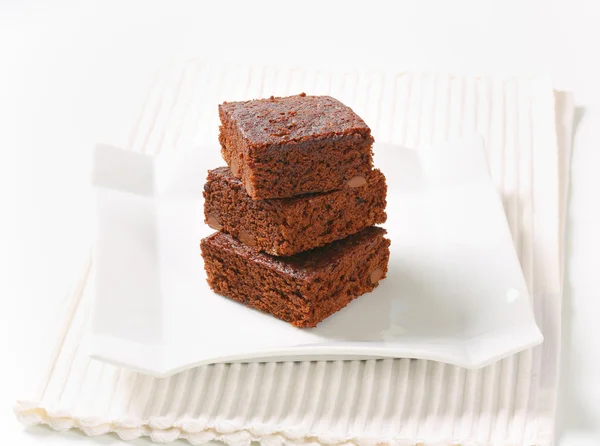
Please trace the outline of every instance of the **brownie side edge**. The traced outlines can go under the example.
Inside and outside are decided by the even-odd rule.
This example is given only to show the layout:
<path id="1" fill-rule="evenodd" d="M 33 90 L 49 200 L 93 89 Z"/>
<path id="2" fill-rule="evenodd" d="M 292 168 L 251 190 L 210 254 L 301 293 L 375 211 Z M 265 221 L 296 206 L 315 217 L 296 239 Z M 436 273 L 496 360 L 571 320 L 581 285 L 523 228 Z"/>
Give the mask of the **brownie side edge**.
<path id="1" fill-rule="evenodd" d="M 360 231 L 369 226 L 384 223 L 387 217 L 385 212 L 387 188 L 384 175 L 376 168 L 366 176 L 366 184 L 359 187 L 343 189 L 321 194 L 313 194 L 290 198 L 261 200 L 253 200 L 247 194 L 240 179 L 234 177 L 228 168 L 220 167 L 209 172 L 204 192 L 205 222 L 214 229 L 226 232 L 257 249 L 276 256 L 289 256 L 330 243 Z"/>

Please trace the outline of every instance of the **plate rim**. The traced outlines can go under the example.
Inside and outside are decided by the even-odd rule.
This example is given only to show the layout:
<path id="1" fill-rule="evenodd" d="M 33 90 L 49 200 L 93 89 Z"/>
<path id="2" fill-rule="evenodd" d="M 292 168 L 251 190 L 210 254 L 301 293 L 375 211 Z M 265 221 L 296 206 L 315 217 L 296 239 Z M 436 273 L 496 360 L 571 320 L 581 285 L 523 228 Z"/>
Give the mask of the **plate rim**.
<path id="1" fill-rule="evenodd" d="M 247 353 L 201 359 L 177 364 L 164 355 L 164 348 L 159 345 L 150 345 L 122 339 L 106 334 L 91 334 L 84 341 L 83 347 L 91 358 L 127 368 L 145 374 L 160 378 L 165 378 L 195 367 L 221 363 L 287 362 L 310 361 L 343 361 L 356 360 L 407 359 L 428 360 L 448 364 L 470 370 L 477 370 L 521 351 L 540 345 L 543 341 L 543 336 L 536 324 L 518 327 L 519 336 L 515 336 L 515 331 L 506 331 L 501 334 L 515 341 L 509 347 L 505 344 L 490 355 L 484 357 L 472 354 L 474 339 L 466 340 L 461 348 L 454 344 L 453 352 L 460 352 L 460 355 L 443 354 L 442 351 L 450 351 L 446 347 L 438 352 L 429 348 L 392 345 L 383 347 L 380 342 L 367 341 L 363 342 L 334 342 L 330 344 L 321 344 L 298 346 L 268 348 Z M 380 344 L 373 347 L 366 344 Z M 144 356 L 143 360 L 135 359 Z M 147 366 L 154 363 L 152 368 Z"/>

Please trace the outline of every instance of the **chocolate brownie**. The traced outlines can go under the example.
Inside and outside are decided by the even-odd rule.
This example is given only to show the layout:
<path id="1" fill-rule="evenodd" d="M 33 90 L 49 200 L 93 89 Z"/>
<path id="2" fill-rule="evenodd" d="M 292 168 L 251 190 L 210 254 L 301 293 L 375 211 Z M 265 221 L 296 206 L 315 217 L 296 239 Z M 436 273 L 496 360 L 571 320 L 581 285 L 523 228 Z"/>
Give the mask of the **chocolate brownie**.
<path id="1" fill-rule="evenodd" d="M 249 246 L 273 255 L 288 256 L 320 246 L 345 237 L 372 225 L 384 223 L 386 219 L 386 184 L 384 175 L 376 169 L 365 175 L 366 183 L 359 187 L 343 189 L 320 194 L 312 194 L 289 198 L 261 200 L 253 200 L 247 194 L 240 179 L 234 177 L 228 167 L 221 167 L 209 172 L 207 182 L 204 187 L 204 207 L 206 223 L 214 229 L 229 233 Z"/>
<path id="2" fill-rule="evenodd" d="M 218 232 L 201 241 L 201 248 L 210 287 L 217 293 L 254 308 L 261 310 L 298 327 L 313 327 L 326 318 L 344 307 L 355 298 L 374 289 L 380 280 L 386 277 L 389 255 L 389 240 L 384 238 L 385 230 L 377 227 L 369 227 L 356 234 L 326 246 L 287 257 L 276 257 L 256 251 L 226 233 Z"/>
<path id="3" fill-rule="evenodd" d="M 223 157 L 236 177 L 241 178 L 249 195 L 254 199 L 283 198 L 302 194 L 328 191 L 361 184 L 372 167 L 372 148 L 373 140 L 370 129 L 357 114 L 337 100 L 328 96 L 309 96 L 302 94 L 297 96 L 226 103 L 219 105 L 219 113 L 221 122 L 219 140 L 221 144 Z"/>

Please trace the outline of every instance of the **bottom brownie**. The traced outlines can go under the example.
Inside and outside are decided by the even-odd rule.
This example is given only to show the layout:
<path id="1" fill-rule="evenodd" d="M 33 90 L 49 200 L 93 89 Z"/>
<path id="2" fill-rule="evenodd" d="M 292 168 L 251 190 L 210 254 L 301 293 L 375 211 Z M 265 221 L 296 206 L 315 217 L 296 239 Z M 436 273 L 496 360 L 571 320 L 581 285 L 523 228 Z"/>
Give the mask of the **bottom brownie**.
<path id="1" fill-rule="evenodd" d="M 369 227 L 358 233 L 320 248 L 287 257 L 276 257 L 255 251 L 227 234 L 219 232 L 201 240 L 201 248 L 210 287 L 217 293 L 233 299 L 246 305 L 269 313 L 298 327 L 313 327 L 326 318 L 344 307 L 355 298 L 374 289 L 380 280 L 385 278 L 388 266 L 390 241 L 384 237 L 386 230 L 376 227 Z"/>

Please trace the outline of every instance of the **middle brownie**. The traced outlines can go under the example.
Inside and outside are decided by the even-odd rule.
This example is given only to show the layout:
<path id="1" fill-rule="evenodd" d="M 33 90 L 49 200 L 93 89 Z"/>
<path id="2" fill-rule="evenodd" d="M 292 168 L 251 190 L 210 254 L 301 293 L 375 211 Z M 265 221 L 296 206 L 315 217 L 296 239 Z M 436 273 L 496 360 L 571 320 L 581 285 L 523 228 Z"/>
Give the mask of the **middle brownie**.
<path id="1" fill-rule="evenodd" d="M 208 178 L 204 188 L 205 208 L 205 222 L 214 229 L 229 233 L 245 244 L 272 255 L 287 256 L 315 248 L 346 237 L 363 229 L 386 221 L 386 194 L 387 188 L 384 175 L 377 169 L 372 170 L 366 177 L 366 183 L 358 187 L 339 190 L 318 194 L 311 194 L 290 198 L 259 200 L 253 200 L 247 193 L 241 180 L 235 177 L 227 167 L 220 167 L 209 172 Z"/>

